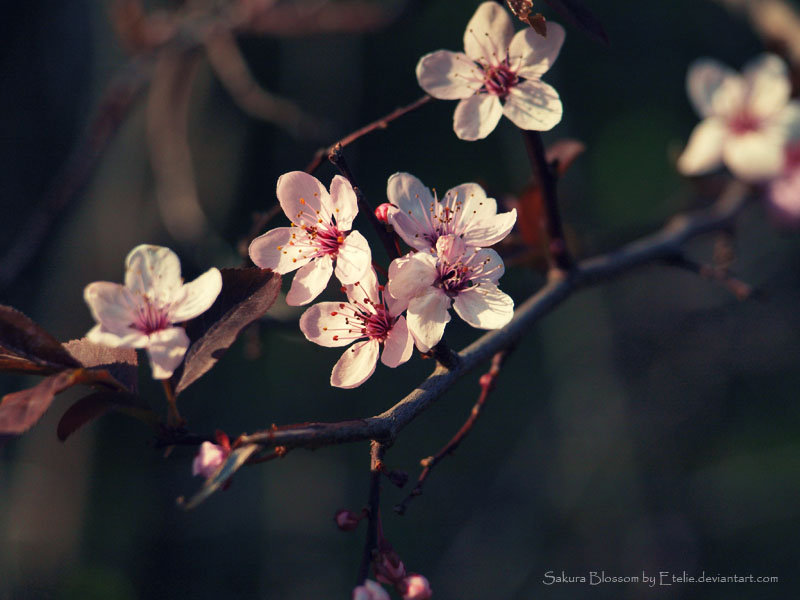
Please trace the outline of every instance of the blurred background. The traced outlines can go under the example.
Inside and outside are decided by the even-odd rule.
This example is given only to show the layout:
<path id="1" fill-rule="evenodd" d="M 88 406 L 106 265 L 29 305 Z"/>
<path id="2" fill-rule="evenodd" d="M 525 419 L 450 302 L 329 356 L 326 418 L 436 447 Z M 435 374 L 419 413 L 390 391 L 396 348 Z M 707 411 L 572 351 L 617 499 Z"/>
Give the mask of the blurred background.
<path id="1" fill-rule="evenodd" d="M 480 421 L 455 455 L 437 467 L 423 493 L 401 518 L 390 510 L 406 493 L 384 482 L 385 533 L 410 570 L 425 574 L 440 599 L 623 598 L 789 598 L 798 593 L 800 519 L 800 236 L 775 227 L 757 202 L 743 213 L 735 230 L 736 274 L 764 293 L 743 303 L 706 279 L 656 265 L 576 295 L 535 327 L 510 357 Z M 185 54 L 148 59 L 148 49 L 171 32 L 170 14 L 197 9 L 197 27 L 207 27 L 207 6 L 228 3 L 147 2 L 147 27 L 133 2 L 33 0 L 4 4 L 0 28 L 0 218 L 1 302 L 17 307 L 64 340 L 80 337 L 93 325 L 81 293 L 92 280 L 121 281 L 126 253 L 140 242 L 168 245 L 179 254 L 187 280 L 214 266 L 238 266 L 237 244 L 252 229 L 252 214 L 275 206 L 275 180 L 284 172 L 306 168 L 316 149 L 422 95 L 413 73 L 420 55 L 438 49 L 461 50 L 463 30 L 479 1 L 425 0 L 385 21 L 399 2 L 367 2 L 346 27 L 368 31 L 322 33 L 305 18 L 325 2 L 293 9 L 292 17 Z M 332 520 L 337 508 L 359 509 L 367 502 L 369 444 L 293 451 L 285 459 L 241 470 L 230 488 L 189 513 L 176 508 L 175 499 L 200 487 L 190 474 L 192 449 L 178 448 L 166 459 L 146 426 L 122 415 L 107 416 L 60 444 L 54 427 L 76 393 L 62 395 L 35 428 L 0 450 L 0 599 L 272 599 L 349 598 L 360 562 L 364 531 L 340 533 Z M 566 220 L 580 256 L 591 256 L 652 231 L 672 214 L 696 206 L 694 185 L 678 177 L 672 165 L 697 120 L 683 90 L 687 67 L 696 57 L 711 56 L 737 69 L 765 47 L 745 18 L 712 1 L 637 2 L 587 2 L 608 30 L 611 46 L 598 45 L 570 26 L 559 60 L 544 79 L 560 92 L 565 118 L 545 139 L 580 138 L 588 148 L 560 183 Z M 333 390 L 327 378 L 340 353 L 306 343 L 295 323 L 302 312 L 278 300 L 268 319 L 234 345 L 217 367 L 180 397 L 181 411 L 194 431 L 252 432 L 275 423 L 344 419 L 381 413 L 407 394 L 434 366 L 418 356 L 398 370 L 381 368 L 358 390 Z M 522 138 L 507 120 L 484 142 L 462 143 L 451 130 L 455 102 L 435 101 L 350 146 L 345 156 L 371 203 L 384 202 L 386 180 L 395 171 L 409 171 L 440 192 L 466 181 L 480 181 L 496 198 L 516 197 L 531 177 Z M 386 457 L 388 465 L 417 476 L 419 460 L 437 451 L 461 425 L 478 395 L 480 370 L 469 375 L 405 431 Z M 618 577 L 661 571 L 781 577 L 781 584 L 694 584 L 651 589 L 643 585 L 543 585 L 545 572 L 576 576 L 599 570 Z M 501 286 L 520 303 L 543 284 L 541 272 L 523 265 L 508 271 Z M 75 174 L 98 158 L 92 175 L 67 182 L 59 174 L 102 101 L 109 108 L 69 172 Z M 454 318 L 445 339 L 459 349 L 481 335 Z M 142 367 L 141 389 L 158 411 L 165 411 L 162 393 Z M 34 380 L 5 374 L 0 381 L 2 394 L 33 385 Z M 713 239 L 691 245 L 692 256 L 710 261 Z M 254 97 L 243 63 L 267 95 Z M 269 1 L 251 0 L 240 10 L 269 10 Z M 327 184 L 335 171 L 326 164 L 317 174 Z M 561 20 L 545 3 L 536 3 L 548 19 Z M 282 214 L 269 227 L 286 224 Z"/>

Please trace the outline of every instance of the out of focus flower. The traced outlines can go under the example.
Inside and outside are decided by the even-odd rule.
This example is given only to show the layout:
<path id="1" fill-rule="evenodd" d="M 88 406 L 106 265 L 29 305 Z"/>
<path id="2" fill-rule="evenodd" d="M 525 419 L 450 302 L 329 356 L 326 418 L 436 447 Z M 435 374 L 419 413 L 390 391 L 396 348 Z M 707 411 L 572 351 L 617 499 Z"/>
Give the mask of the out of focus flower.
<path id="1" fill-rule="evenodd" d="M 404 600 L 429 600 L 433 595 L 428 581 L 424 576 L 417 574 L 412 574 L 403 579 L 398 589 L 402 594 Z"/>
<path id="2" fill-rule="evenodd" d="M 450 321 L 449 309 L 452 304 L 457 314 L 471 326 L 483 329 L 497 329 L 507 324 L 513 315 L 513 300 L 496 286 L 505 270 L 501 257 L 493 250 L 487 249 L 467 248 L 461 239 L 451 233 L 439 238 L 436 243 L 436 250 L 417 252 L 394 260 L 390 265 L 387 289 L 401 306 L 407 306 L 408 327 L 419 349 L 425 353 L 441 340 L 446 324 Z"/>
<path id="3" fill-rule="evenodd" d="M 347 179 L 337 175 L 333 179 L 329 193 L 316 178 L 304 172 L 296 171 L 282 175 L 277 182 L 277 196 L 282 209 L 291 222 L 291 227 L 276 228 L 253 240 L 248 253 L 256 265 L 284 274 L 299 269 L 294 278 L 286 300 L 289 305 L 303 305 L 309 303 L 323 291 L 335 269 L 336 276 L 342 284 L 351 284 L 359 280 L 371 266 L 371 253 L 367 240 L 357 231 L 351 231 L 352 222 L 358 211 L 356 195 Z"/>
<path id="4" fill-rule="evenodd" d="M 447 191 L 441 201 L 416 177 L 407 173 L 396 173 L 389 178 L 387 185 L 387 196 L 392 205 L 389 215 L 389 220 L 398 234 L 408 245 L 417 250 L 434 249 L 439 238 L 444 235 L 455 235 L 469 247 L 489 247 L 507 236 L 516 222 L 516 210 L 498 214 L 496 200 L 488 197 L 482 187 L 474 183 L 465 183 Z"/>
<path id="5" fill-rule="evenodd" d="M 383 348 L 381 363 L 393 368 L 407 361 L 413 352 L 413 341 L 409 333 L 405 318 L 400 315 L 404 307 L 400 306 L 384 293 L 378 284 L 374 269 L 370 268 L 360 282 L 344 286 L 349 302 L 322 302 L 310 307 L 300 318 L 300 328 L 308 340 L 326 347 L 340 347 L 356 342 L 348 348 L 333 368 L 330 381 L 334 387 L 351 388 L 359 386 L 375 371 L 381 344 Z M 366 337 L 364 341 L 356 341 Z"/>
<path id="6" fill-rule="evenodd" d="M 483 2 L 465 28 L 463 53 L 441 50 L 422 56 L 416 70 L 419 85 L 431 96 L 445 100 L 460 100 L 454 113 L 454 130 L 459 138 L 470 141 L 484 138 L 494 130 L 503 114 L 521 129 L 543 131 L 552 129 L 561 120 L 563 108 L 557 91 L 539 78 L 550 69 L 557 57 L 565 37 L 564 29 L 556 23 L 548 22 L 546 39 L 530 28 L 514 33 L 513 21 L 505 9 L 495 2 Z"/>
<path id="7" fill-rule="evenodd" d="M 222 446 L 207 441 L 202 443 L 192 465 L 192 474 L 195 476 L 201 476 L 208 479 L 223 463 L 231 451 Z"/>
<path id="8" fill-rule="evenodd" d="M 179 259 L 169 248 L 150 245 L 140 245 L 133 249 L 126 258 L 125 285 L 109 282 L 93 282 L 85 288 L 84 297 L 97 324 L 86 336 L 92 342 L 113 347 L 145 348 L 150 359 L 153 378 L 168 379 L 183 359 L 189 344 L 189 339 L 184 328 L 174 325 L 200 315 L 212 305 L 221 291 L 222 279 L 218 269 L 213 268 L 188 284 L 182 283 Z"/>
<path id="9" fill-rule="evenodd" d="M 766 197 L 773 216 L 778 224 L 793 227 L 800 226 L 800 140 L 797 140 L 786 146 L 784 153 L 784 164 L 782 172 L 768 184 Z"/>
<path id="10" fill-rule="evenodd" d="M 783 148 L 792 122 L 798 118 L 800 103 L 790 100 L 791 87 L 785 63 L 776 55 L 764 54 L 745 65 L 742 75 L 711 59 L 700 59 L 690 67 L 687 78 L 687 91 L 694 108 L 703 119 L 694 129 L 677 165 L 680 172 L 687 175 L 700 175 L 711 171 L 724 164 L 736 177 L 749 182 L 763 181 L 779 174 L 784 164 Z"/>
<path id="11" fill-rule="evenodd" d="M 366 580 L 363 585 L 355 587 L 352 594 L 352 600 L 390 600 L 390 596 L 382 586 L 371 580 Z"/>

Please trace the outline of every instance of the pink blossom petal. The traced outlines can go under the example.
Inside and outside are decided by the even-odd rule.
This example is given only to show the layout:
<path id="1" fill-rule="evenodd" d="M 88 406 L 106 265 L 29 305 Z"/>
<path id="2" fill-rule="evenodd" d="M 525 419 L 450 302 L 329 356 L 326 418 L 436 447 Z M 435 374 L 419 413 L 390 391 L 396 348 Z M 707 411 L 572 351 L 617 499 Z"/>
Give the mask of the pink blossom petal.
<path id="1" fill-rule="evenodd" d="M 711 117 L 701 122 L 695 127 L 683 152 L 677 160 L 677 167 L 679 172 L 685 175 L 698 175 L 707 173 L 722 165 L 722 152 L 724 141 L 727 135 L 727 129 L 722 119 Z"/>
<path id="2" fill-rule="evenodd" d="M 358 281 L 352 284 L 345 285 L 345 292 L 352 303 L 366 305 L 365 298 L 374 304 L 380 304 L 380 297 L 377 276 L 374 268 L 371 265 Z"/>
<path id="3" fill-rule="evenodd" d="M 216 268 L 212 268 L 193 281 L 183 285 L 178 294 L 178 298 L 173 305 L 169 313 L 170 320 L 175 323 L 182 322 L 195 317 L 207 311 L 215 301 L 222 288 L 222 279 L 220 271 Z"/>
<path id="4" fill-rule="evenodd" d="M 179 260 L 176 254 L 168 248 L 144 244 L 135 247 L 126 258 L 125 286 L 134 293 L 145 295 L 154 300 L 161 302 L 168 302 L 183 284 Z"/>
<path id="5" fill-rule="evenodd" d="M 359 231 L 351 231 L 347 236 L 339 249 L 338 255 L 336 259 L 336 265 L 335 272 L 336 276 L 342 284 L 350 284 L 359 280 L 371 266 L 372 262 L 371 251 L 367 241 Z"/>
<path id="6" fill-rule="evenodd" d="M 470 262 L 471 265 L 481 265 L 480 270 L 476 273 L 481 281 L 487 281 L 496 284 L 505 272 L 503 260 L 495 250 L 488 248 L 475 250 L 475 255 Z"/>
<path id="7" fill-rule="evenodd" d="M 321 302 L 312 306 L 304 312 L 300 319 L 299 325 L 302 332 L 308 340 L 322 346 L 329 347 L 340 347 L 350 344 L 356 335 L 349 333 L 350 327 L 347 322 L 348 316 L 352 314 L 354 308 L 347 304 L 335 302 Z"/>
<path id="8" fill-rule="evenodd" d="M 355 587 L 352 594 L 352 600 L 390 600 L 390 596 L 380 584 L 370 580 L 366 580 L 363 585 Z"/>
<path id="9" fill-rule="evenodd" d="M 387 184 L 387 197 L 390 203 L 400 209 L 403 213 L 408 214 L 420 223 L 425 222 L 430 206 L 434 201 L 434 197 L 430 190 L 416 177 L 408 173 L 398 172 L 389 177 Z"/>
<path id="10" fill-rule="evenodd" d="M 384 341 L 384 348 L 381 357 L 383 364 L 389 367 L 394 368 L 408 361 L 413 352 L 414 341 L 409 331 L 405 318 L 401 316 L 397 320 Z"/>
<path id="11" fill-rule="evenodd" d="M 493 131 L 503 114 L 503 107 L 498 97 L 490 94 L 481 94 L 459 101 L 454 114 L 454 131 L 459 138 L 468 141 L 473 141 L 485 138 Z"/>
<path id="12" fill-rule="evenodd" d="M 340 175 L 336 175 L 333 179 L 330 188 L 330 197 L 337 228 L 341 231 L 348 231 L 351 229 L 353 220 L 358 212 L 357 198 L 352 186 L 348 180 Z"/>
<path id="13" fill-rule="evenodd" d="M 510 297 L 495 286 L 490 284 L 482 284 L 458 294 L 454 301 L 454 308 L 456 312 L 465 322 L 474 327 L 484 329 L 498 329 L 506 325 L 513 316 L 514 302 Z"/>
<path id="14" fill-rule="evenodd" d="M 726 140 L 723 149 L 723 158 L 726 165 L 735 176 L 746 182 L 756 182 L 765 180 L 775 176 L 781 171 L 784 162 L 783 141 L 779 135 L 775 135 L 770 132 L 755 131 L 741 135 L 729 136 Z"/>
<path id="15" fill-rule="evenodd" d="M 520 83 L 510 89 L 510 93 L 503 108 L 503 114 L 508 118 L 518 127 L 525 130 L 546 131 L 551 129 L 562 120 L 563 107 L 557 92 L 552 86 L 537 80 L 528 80 Z"/>
<path id="16" fill-rule="evenodd" d="M 473 60 L 485 64 L 494 65 L 498 64 L 505 58 L 514 33 L 513 23 L 507 11 L 496 2 L 484 2 L 478 8 L 469 22 L 464 35 L 464 46 L 466 55 Z"/>
<path id="17" fill-rule="evenodd" d="M 404 304 L 413 297 L 430 287 L 434 282 L 437 276 L 436 263 L 436 257 L 426 252 L 420 252 L 409 254 L 392 261 L 389 268 L 389 279 L 387 285 L 387 289 L 390 295 Z"/>
<path id="18" fill-rule="evenodd" d="M 466 54 L 442 50 L 423 56 L 419 61 L 416 68 L 416 73 L 419 84 L 426 92 L 435 98 L 445 100 L 451 100 L 467 98 L 477 92 L 483 85 L 483 73 Z"/>
<path id="19" fill-rule="evenodd" d="M 86 336 L 89 341 L 98 344 L 111 347 L 140 348 L 146 347 L 149 341 L 149 337 L 140 331 L 129 327 L 122 329 L 108 330 L 101 325 L 97 325 L 88 332 Z"/>
<path id="20" fill-rule="evenodd" d="M 174 327 L 166 329 L 160 330 L 150 334 L 147 352 L 151 363 L 152 375 L 154 379 L 168 379 L 183 360 L 190 341 L 183 327 Z"/>
<path id="21" fill-rule="evenodd" d="M 302 258 L 301 248 L 291 244 L 299 229 L 292 227 L 281 227 L 269 231 L 253 240 L 249 248 L 249 255 L 254 264 L 264 269 L 271 269 L 280 274 L 285 274 L 301 267 L 309 262 L 310 258 Z"/>
<path id="22" fill-rule="evenodd" d="M 547 36 L 543 37 L 528 27 L 516 33 L 511 42 L 509 52 L 509 61 L 512 69 L 516 67 L 516 75 L 528 79 L 538 79 L 548 71 L 557 58 L 565 38 L 565 31 L 560 24 L 548 21 L 547 26 Z"/>
<path id="23" fill-rule="evenodd" d="M 395 232 L 411 247 L 417 250 L 425 250 L 431 247 L 431 242 L 429 238 L 433 231 L 433 227 L 425 227 L 412 217 L 398 209 L 395 209 L 389 213 L 389 222 L 393 227 Z"/>
<path id="24" fill-rule="evenodd" d="M 739 79 L 739 75 L 735 71 L 713 59 L 704 58 L 694 61 L 688 71 L 686 85 L 688 97 L 698 113 L 703 119 L 716 114 L 720 106 L 714 107 L 714 97 L 726 81 Z"/>
<path id="25" fill-rule="evenodd" d="M 473 183 L 466 183 L 453 188 L 447 192 L 446 196 L 456 196 L 461 203 L 461 208 L 456 214 L 456 220 L 455 233 L 461 236 L 467 246 L 486 247 L 494 244 L 506 237 L 513 227 L 516 221 L 516 210 L 497 215 L 497 204 L 493 198 L 488 198 L 482 187 Z"/>
<path id="26" fill-rule="evenodd" d="M 423 352 L 428 351 L 441 340 L 446 325 L 450 320 L 449 308 L 452 300 L 440 289 L 430 287 L 426 291 L 410 300 L 407 312 L 407 323 L 419 349 Z"/>
<path id="27" fill-rule="evenodd" d="M 768 118 L 779 112 L 789 100 L 791 89 L 787 67 L 784 61 L 774 54 L 763 54 L 747 64 L 743 70 L 744 79 L 751 88 L 747 102 L 749 110 L 755 115 L 762 118 Z"/>
<path id="28" fill-rule="evenodd" d="M 453 234 L 448 234 L 440 236 L 436 243 L 436 251 L 440 260 L 450 264 L 454 264 L 462 257 L 466 250 L 466 246 L 462 239 L 458 236 Z"/>
<path id="29" fill-rule="evenodd" d="M 800 222 L 800 169 L 796 169 L 790 173 L 771 182 L 769 186 L 767 198 L 770 204 L 773 218 L 781 225 L 796 227 Z"/>
<path id="30" fill-rule="evenodd" d="M 330 257 L 326 255 L 317 258 L 311 261 L 299 269 L 294 277 L 289 291 L 286 297 L 286 303 L 291 306 L 298 306 L 306 304 L 313 300 L 326 288 L 333 270 L 333 263 Z"/>
<path id="31" fill-rule="evenodd" d="M 103 326 L 103 331 L 125 335 L 136 318 L 135 313 L 140 301 L 124 286 L 110 282 L 95 282 L 86 286 L 84 293 L 84 298 L 95 321 Z"/>
<path id="32" fill-rule="evenodd" d="M 205 478 L 209 478 L 224 461 L 226 457 L 227 453 L 223 447 L 205 440 L 201 445 L 193 462 L 192 469 L 192 473 L 195 477 L 199 475 Z"/>
<path id="33" fill-rule="evenodd" d="M 321 215 L 323 211 L 329 212 L 330 204 L 329 194 L 322 183 L 314 177 L 302 171 L 294 171 L 280 176 L 277 183 L 276 193 L 282 209 L 291 222 L 299 225 L 305 223 L 311 225 L 316 225 L 318 210 Z"/>
<path id="34" fill-rule="evenodd" d="M 430 600 L 433 596 L 430 584 L 424 576 L 413 573 L 404 578 L 400 584 L 399 589 L 402 594 L 403 600 Z M 548 36 L 550 33 L 550 29 L 551 25 L 548 22 Z"/>
<path id="35" fill-rule="evenodd" d="M 375 371 L 379 350 L 379 342 L 375 340 L 366 340 L 354 344 L 346 350 L 333 369 L 330 381 L 332 386 L 348 389 L 357 387 L 366 381 Z"/>

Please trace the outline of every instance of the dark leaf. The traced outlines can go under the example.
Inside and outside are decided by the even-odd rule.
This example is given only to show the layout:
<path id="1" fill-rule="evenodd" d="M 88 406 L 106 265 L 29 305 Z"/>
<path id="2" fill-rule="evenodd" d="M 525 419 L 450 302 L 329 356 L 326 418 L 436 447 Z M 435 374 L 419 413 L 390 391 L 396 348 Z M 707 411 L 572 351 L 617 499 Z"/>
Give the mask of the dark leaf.
<path id="1" fill-rule="evenodd" d="M 89 395 L 77 401 L 64 413 L 59 422 L 57 428 L 57 435 L 59 440 L 63 442 L 73 433 L 81 427 L 106 413 L 114 404 L 112 397 L 119 394 L 112 392 L 100 391 Z"/>
<path id="2" fill-rule="evenodd" d="M 281 277 L 276 273 L 255 267 L 236 269 L 221 269 L 223 281 L 222 291 L 213 306 L 202 315 L 186 323 L 187 333 L 192 341 L 187 353 L 182 369 L 173 376 L 176 394 L 180 393 L 214 366 L 218 360 L 236 339 L 239 334 L 245 327 L 264 315 L 274 302 L 280 289 Z"/>
<path id="3" fill-rule="evenodd" d="M 530 25 L 537 33 L 543 37 L 547 36 L 546 22 L 545 18 L 539 13 L 532 15 L 533 0 L 506 0 L 507 4 L 515 15 L 521 21 Z"/>
<path id="4" fill-rule="evenodd" d="M 537 33 L 543 37 L 547 37 L 547 31 L 546 18 L 540 13 L 536 13 L 538 14 L 528 16 L 527 22 Z"/>
<path id="5" fill-rule="evenodd" d="M 8 394 L 0 402 L 0 436 L 4 434 L 21 434 L 37 422 L 50 406 L 55 395 L 64 390 L 80 382 L 82 369 L 73 369 L 49 376 L 34 387 L 24 390 Z"/>
<path id="6" fill-rule="evenodd" d="M 550 6 L 574 26 L 581 30 L 591 38 L 608 46 L 609 41 L 608 36 L 603 26 L 595 15 L 585 6 L 581 0 L 545 0 Z"/>
<path id="7" fill-rule="evenodd" d="M 131 348 L 114 348 L 89 342 L 86 338 L 77 339 L 63 344 L 67 351 L 85 367 L 105 369 L 119 384 L 119 389 L 133 393 L 137 392 L 138 372 L 138 366 L 136 350 Z"/>
<path id="8" fill-rule="evenodd" d="M 586 149 L 586 145 L 577 140 L 571 139 L 561 139 L 547 147 L 546 153 L 546 159 L 549 164 L 555 163 L 557 176 L 561 177 L 569 168 L 577 157 L 581 155 Z"/>
<path id="9" fill-rule="evenodd" d="M 0 305 L 0 369 L 28 373 L 52 373 L 81 366 L 62 346 L 52 335 L 24 314 L 12 307 Z"/>
<path id="10" fill-rule="evenodd" d="M 226 483 L 235 472 L 244 465 L 247 461 L 260 447 L 256 444 L 250 444 L 234 449 L 225 461 L 211 477 L 206 480 L 202 488 L 187 502 L 182 498 L 178 498 L 178 504 L 184 509 L 189 510 L 194 508 L 204 501 Z"/>

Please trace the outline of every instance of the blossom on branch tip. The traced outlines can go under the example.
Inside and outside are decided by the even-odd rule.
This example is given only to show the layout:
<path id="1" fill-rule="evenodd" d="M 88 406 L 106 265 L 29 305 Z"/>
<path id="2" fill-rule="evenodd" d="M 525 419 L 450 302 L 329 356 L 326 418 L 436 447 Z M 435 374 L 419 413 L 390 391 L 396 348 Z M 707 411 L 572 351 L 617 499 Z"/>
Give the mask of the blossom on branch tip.
<path id="1" fill-rule="evenodd" d="M 108 346 L 146 349 L 151 362 L 152 374 L 155 379 L 168 379 L 182 361 L 189 345 L 189 339 L 184 329 L 175 325 L 204 313 L 214 302 L 222 289 L 222 278 L 218 269 L 212 268 L 189 284 L 183 284 L 179 259 L 169 248 L 150 245 L 140 245 L 133 249 L 126 258 L 125 285 L 109 282 L 93 282 L 84 289 L 84 297 L 97 324 L 86 336 L 92 342 Z"/>
<path id="2" fill-rule="evenodd" d="M 469 247 L 488 247 L 504 239 L 516 223 L 516 209 L 497 215 L 497 203 L 493 198 L 489 198 L 481 186 L 474 183 L 465 183 L 448 190 L 440 201 L 417 177 L 407 173 L 396 173 L 389 178 L 387 185 L 387 196 L 393 208 L 389 212 L 388 218 L 395 231 L 408 245 L 417 250 L 434 249 L 439 238 L 445 235 L 453 235 L 459 238 Z"/>
<path id="3" fill-rule="evenodd" d="M 357 586 L 353 591 L 352 596 L 352 600 L 390 600 L 390 597 L 388 593 L 381 585 L 371 580 L 366 580 L 363 585 Z"/>
<path id="4" fill-rule="evenodd" d="M 441 340 L 446 325 L 450 320 L 449 308 L 451 304 L 459 316 L 471 326 L 482 329 L 499 329 L 508 323 L 513 316 L 514 301 L 496 286 L 505 270 L 501 257 L 492 249 L 468 248 L 459 237 L 449 234 L 438 238 L 435 250 L 412 253 L 394 260 L 389 267 L 389 280 L 387 287 L 389 294 L 407 309 L 408 327 L 420 351 L 428 351 Z"/>
<path id="5" fill-rule="evenodd" d="M 685 149 L 678 159 L 677 169 L 685 175 L 702 175 L 724 165 L 738 178 L 748 182 L 763 181 L 777 175 L 782 169 L 784 160 L 783 147 L 793 121 L 797 120 L 800 109 L 800 102 L 790 101 L 791 87 L 785 63 L 776 55 L 764 54 L 745 65 L 741 75 L 719 62 L 706 58 L 697 60 L 690 68 L 687 77 L 687 93 L 696 111 L 703 119 L 693 130 Z"/>
<path id="6" fill-rule="evenodd" d="M 429 582 L 424 576 L 417 574 L 412 574 L 403 579 L 398 589 L 402 593 L 403 600 L 429 600 L 433 595 Z"/>
<path id="7" fill-rule="evenodd" d="M 459 100 L 454 116 L 454 131 L 459 138 L 470 141 L 484 138 L 492 132 L 503 114 L 521 129 L 543 131 L 552 129 L 562 118 L 563 107 L 556 89 L 540 80 L 557 58 L 565 37 L 564 29 L 556 23 L 548 22 L 546 39 L 529 27 L 515 34 L 512 20 L 508 13 L 496 2 L 483 2 L 465 28 L 463 53 L 441 50 L 422 56 L 415 71 L 420 86 L 434 98 L 446 100 Z"/>
<path id="8" fill-rule="evenodd" d="M 192 468 L 192 472 L 193 476 L 201 476 L 207 479 L 221 466 L 231 451 L 222 446 L 207 441 L 202 443 L 193 461 Z"/>
<path id="9" fill-rule="evenodd" d="M 249 248 L 249 256 L 256 265 L 283 274 L 299 269 L 294 278 L 286 300 L 289 305 L 297 306 L 309 303 L 325 289 L 332 273 L 345 285 L 358 281 L 371 266 L 371 253 L 367 240 L 357 231 L 350 229 L 358 210 L 356 195 L 350 183 L 344 178 L 338 175 L 333 178 L 329 193 L 316 178 L 304 172 L 296 171 L 282 175 L 277 182 L 277 196 L 282 209 L 291 222 L 291 227 L 276 228 L 253 240 Z"/>
<path id="10" fill-rule="evenodd" d="M 370 268 L 360 281 L 344 286 L 349 302 L 321 302 L 307 309 L 300 319 L 300 328 L 308 340 L 326 347 L 340 347 L 356 342 L 346 350 L 333 369 L 330 381 L 333 386 L 343 388 L 353 388 L 359 386 L 370 377 L 375 370 L 381 344 L 384 348 L 380 358 L 384 365 L 394 368 L 407 361 L 413 352 L 413 341 L 407 327 L 406 319 L 399 315 L 404 308 L 387 295 L 378 284 L 374 269 Z"/>

